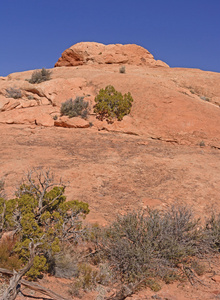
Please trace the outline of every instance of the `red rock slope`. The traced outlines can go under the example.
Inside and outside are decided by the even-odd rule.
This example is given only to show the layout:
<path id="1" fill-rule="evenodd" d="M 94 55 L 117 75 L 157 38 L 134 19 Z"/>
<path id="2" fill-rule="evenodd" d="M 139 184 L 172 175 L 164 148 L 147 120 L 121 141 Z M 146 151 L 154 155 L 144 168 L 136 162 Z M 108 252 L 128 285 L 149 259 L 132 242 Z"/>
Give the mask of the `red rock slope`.
<path id="1" fill-rule="evenodd" d="M 68 67 L 57 67 L 52 70 L 52 80 L 36 84 L 31 84 L 27 81 L 31 76 L 32 71 L 11 74 L 7 77 L 0 77 L 0 124 L 29 124 L 46 126 L 83 127 L 88 127 L 91 122 L 95 128 L 136 134 L 180 144 L 192 144 L 196 145 L 203 142 L 212 147 L 220 148 L 220 74 L 193 69 L 169 68 L 166 64 L 154 60 L 152 55 L 142 47 L 134 45 L 106 45 L 95 43 L 79 43 L 66 50 L 56 64 L 56 66 L 68 65 Z M 92 112 L 95 97 L 100 89 L 110 84 L 123 93 L 130 91 L 134 99 L 131 114 L 122 121 L 110 125 L 105 122 L 98 122 Z M 70 120 L 59 118 L 61 103 L 72 97 L 73 99 L 77 96 L 84 96 L 85 100 L 89 101 L 91 110 L 87 121 L 78 118 Z M 20 88 L 22 93 L 22 98 L 18 99 L 7 98 L 6 89 L 11 87 Z M 118 73 L 122 62 L 127 70 L 125 74 Z M 68 56 L 70 52 L 75 54 Z M 54 123 L 54 117 L 58 119 Z M 74 57 L 77 52 L 78 58 Z"/>

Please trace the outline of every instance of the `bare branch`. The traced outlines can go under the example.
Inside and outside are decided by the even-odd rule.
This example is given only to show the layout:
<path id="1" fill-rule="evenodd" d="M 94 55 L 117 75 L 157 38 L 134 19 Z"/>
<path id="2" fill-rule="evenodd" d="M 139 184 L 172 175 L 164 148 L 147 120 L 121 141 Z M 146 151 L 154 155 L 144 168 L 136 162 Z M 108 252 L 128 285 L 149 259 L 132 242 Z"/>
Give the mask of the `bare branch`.
<path id="1" fill-rule="evenodd" d="M 0 198 L 5 196 L 4 193 L 4 180 L 0 180 Z"/>
<path id="2" fill-rule="evenodd" d="M 43 206 L 43 201 L 46 194 L 49 190 L 51 188 L 55 186 L 60 185 L 65 189 L 65 185 L 63 184 L 61 178 L 59 183 L 54 182 L 54 174 L 49 170 L 44 171 L 42 168 L 34 168 L 36 169 L 29 170 L 25 177 L 23 178 L 21 186 L 22 186 L 22 189 L 18 188 L 17 194 L 20 196 L 26 193 L 29 193 L 36 197 L 38 201 L 38 215 L 41 215 L 47 208 L 49 206 L 53 203 L 62 195 L 62 191 L 61 191 L 59 196 L 58 196 L 49 203 L 47 205 Z"/>
<path id="3" fill-rule="evenodd" d="M 3 234 L 3 230 L 5 222 L 5 215 L 6 207 L 6 203 L 4 200 L 2 213 L 0 217 L 0 240 L 2 235 Z"/>
<path id="4" fill-rule="evenodd" d="M 62 196 L 63 192 L 63 187 L 65 190 L 65 185 L 63 185 L 60 192 L 58 196 L 57 196 L 49 203 L 44 206 L 40 209 L 39 210 L 38 214 L 36 215 L 39 216 L 43 213 L 44 213 L 46 209 L 50 206 L 58 199 Z"/>
<path id="5" fill-rule="evenodd" d="M 13 272 L 13 276 L 10 280 L 10 283 L 8 287 L 5 291 L 1 300 L 12 300 L 16 299 L 18 292 L 19 294 L 20 288 L 20 283 L 21 279 L 30 269 L 33 266 L 35 254 L 35 249 L 40 245 L 38 244 L 34 244 L 32 241 L 29 245 L 30 255 L 29 261 L 25 267 L 17 272 L 14 269 Z"/>
<path id="6" fill-rule="evenodd" d="M 45 295 L 50 297 L 51 299 L 52 300 L 69 300 L 57 294 L 49 289 L 46 288 L 41 286 L 41 285 L 27 281 L 23 279 L 21 279 L 20 282 L 21 285 L 26 287 L 30 289 L 41 293 Z M 9 275 L 13 275 L 13 271 L 11 271 L 6 269 L 0 268 L 0 273 Z M 0 300 L 4 300 L 4 298 L 0 298 Z M 39 299 L 42 299 L 42 297 L 40 298 L 39 296 Z M 7 299 L 8 300 L 11 298 Z"/>

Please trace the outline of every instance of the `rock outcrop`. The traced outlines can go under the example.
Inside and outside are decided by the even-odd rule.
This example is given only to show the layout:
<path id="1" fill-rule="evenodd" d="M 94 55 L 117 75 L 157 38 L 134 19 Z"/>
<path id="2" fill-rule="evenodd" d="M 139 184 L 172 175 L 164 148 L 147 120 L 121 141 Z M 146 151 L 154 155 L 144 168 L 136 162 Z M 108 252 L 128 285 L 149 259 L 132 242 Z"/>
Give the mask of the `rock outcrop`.
<path id="1" fill-rule="evenodd" d="M 59 59 L 55 65 L 55 67 L 70 66 L 75 66 L 93 64 L 120 64 L 139 65 L 153 67 L 168 67 L 167 64 L 159 60 L 155 60 L 153 56 L 149 51 L 142 47 L 134 44 L 128 44 L 124 45 L 120 44 L 115 44 L 105 45 L 100 43 L 90 42 L 82 42 L 74 45 L 64 51 Z"/>
<path id="2" fill-rule="evenodd" d="M 194 145 L 203 144 L 220 149 L 220 88 L 219 84 L 220 74 L 212 72 L 206 72 L 199 70 L 163 67 L 153 68 L 159 64 L 146 49 L 136 45 L 106 45 L 95 43 L 79 43 L 68 49 L 59 61 L 59 65 L 80 65 L 76 67 L 59 67 L 51 70 L 51 80 L 35 84 L 28 83 L 33 71 L 11 74 L 5 78 L 0 76 L 0 124 L 27 124 L 51 127 L 56 126 L 74 128 L 86 128 L 93 125 L 93 129 L 111 131 L 137 135 L 172 143 Z M 130 114 L 121 121 L 115 121 L 112 125 L 105 122 L 98 121 L 93 113 L 94 99 L 100 89 L 110 84 L 123 94 L 130 92 L 134 100 Z M 62 103 L 71 98 L 74 99 L 78 96 L 89 102 L 88 120 L 60 118 L 60 110 Z M 11 98 L 7 91 L 13 88 L 20 91 L 21 97 L 17 99 Z M 126 71 L 124 75 L 119 72 L 121 64 L 126 64 Z"/>
<path id="3" fill-rule="evenodd" d="M 89 122 L 79 117 L 71 118 L 70 118 L 66 116 L 63 116 L 58 119 L 54 121 L 54 125 L 58 127 L 71 128 L 86 128 L 90 127 L 90 126 Z"/>
<path id="4" fill-rule="evenodd" d="M 94 43 L 80 43 L 66 50 L 56 65 L 61 67 L 52 69 L 51 80 L 34 85 L 28 82 L 33 71 L 11 74 L 6 77 L 0 77 L 0 179 L 5 180 L 5 192 L 8 199 L 14 196 L 15 187 L 27 171 L 36 167 L 50 169 L 55 175 L 57 183 L 60 177 L 67 186 L 65 192 L 67 199 L 89 202 L 90 211 L 87 221 L 104 225 L 113 220 L 118 214 L 122 215 L 130 211 L 149 208 L 163 209 L 172 204 L 188 204 L 201 220 L 214 212 L 219 213 L 220 179 L 220 162 L 219 158 L 220 142 L 220 74 L 192 69 L 170 68 L 154 59 L 148 51 L 136 45 L 105 45 Z M 98 91 L 110 84 L 123 94 L 130 92 L 134 100 L 130 114 L 124 117 L 122 121 L 115 120 L 112 124 L 97 119 L 93 112 L 94 99 Z M 201 276 L 201 289 L 186 283 L 182 287 L 176 282 L 157 293 L 159 298 L 164 299 L 190 299 L 203 299 L 209 300 L 219 294 L 219 264 L 216 256 L 216 263 L 212 273 L 217 275 L 210 277 L 210 272 Z M 87 120 L 78 117 L 69 118 L 60 114 L 61 104 L 70 98 L 74 99 L 78 96 L 89 102 L 89 111 Z M 143 292 L 137 299 L 155 298 L 155 292 L 148 289 L 147 294 Z M 21 96 L 15 99 L 7 90 L 20 89 Z M 127 66 L 125 74 L 118 72 L 122 64 Z M 55 290 L 59 288 L 57 278 L 53 282 Z M 45 282 L 53 281 L 51 275 Z M 179 297 L 180 293 L 184 293 L 185 297 Z M 95 299 L 94 294 L 89 298 L 85 299 Z"/>

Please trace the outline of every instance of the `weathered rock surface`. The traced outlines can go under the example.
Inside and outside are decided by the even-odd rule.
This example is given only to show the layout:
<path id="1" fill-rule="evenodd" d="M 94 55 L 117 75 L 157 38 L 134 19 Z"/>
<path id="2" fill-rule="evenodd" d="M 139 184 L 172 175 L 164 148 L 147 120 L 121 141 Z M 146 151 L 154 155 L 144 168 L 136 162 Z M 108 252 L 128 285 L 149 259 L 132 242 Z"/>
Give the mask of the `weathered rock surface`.
<path id="1" fill-rule="evenodd" d="M 152 54 L 147 50 L 140 46 L 133 44 L 121 45 L 123 44 L 115 44 L 105 45 L 100 43 L 90 42 L 82 42 L 74 45 L 64 51 L 58 61 L 55 65 L 55 67 L 70 66 L 75 66 L 91 64 L 120 64 L 139 65 L 155 67 L 168 67 L 167 64 L 159 60 L 155 60 Z"/>
<path id="2" fill-rule="evenodd" d="M 0 81 L 0 123 L 7 123 L 28 123 L 24 119 L 33 124 L 32 114 L 35 120 L 42 120 L 42 113 L 50 119 L 49 125 L 54 126 L 53 117 L 59 118 L 61 104 L 68 99 L 83 96 L 85 100 L 89 102 L 90 113 L 87 121 L 93 124 L 95 129 L 142 135 L 146 137 L 179 144 L 197 145 L 201 143 L 213 147 L 220 148 L 220 78 L 220 74 L 198 70 L 171 68 L 151 68 L 144 66 L 127 65 L 125 74 L 120 74 L 118 65 L 86 65 L 77 67 L 62 67 L 52 69 L 52 80 L 33 85 L 26 81 L 31 75 L 31 71 L 11 74 L 4 80 Z M 134 99 L 131 113 L 120 122 L 116 121 L 112 124 L 98 121 L 93 114 L 94 99 L 100 89 L 110 84 L 123 93 L 130 91 Z M 7 98 L 6 89 L 11 87 L 20 88 L 22 93 L 22 99 Z"/>
<path id="3" fill-rule="evenodd" d="M 54 125 L 58 127 L 71 128 L 86 128 L 90 127 L 89 122 L 79 117 L 71 118 L 70 118 L 66 116 L 62 116 L 57 120 L 54 121 Z"/>
<path id="4" fill-rule="evenodd" d="M 6 195 L 9 198 L 14 196 L 15 187 L 27 171 L 35 167 L 49 168 L 67 184 L 66 194 L 68 199 L 75 199 L 88 202 L 90 207 L 89 222 L 107 223 L 113 220 L 117 214 L 123 214 L 131 210 L 148 207 L 161 209 L 173 203 L 185 203 L 191 206 L 196 215 L 203 218 L 213 212 L 219 212 L 220 182 L 220 74 L 198 70 L 163 67 L 154 69 L 154 58 L 145 49 L 146 64 L 141 60 L 127 54 L 126 73 L 120 75 L 119 68 L 126 56 L 120 52 L 108 57 L 108 51 L 103 48 L 103 54 L 95 53 L 96 46 L 86 57 L 82 44 L 81 54 L 74 59 L 79 66 L 61 67 L 52 69 L 52 80 L 34 85 L 27 82 L 31 75 L 32 71 L 10 74 L 7 78 L 0 77 L 0 134 L 1 138 L 0 149 L 0 177 L 5 180 Z M 131 113 L 120 122 L 116 121 L 112 124 L 97 120 L 93 112 L 94 99 L 100 89 L 110 84 L 123 93 L 130 91 L 134 99 Z M 219 295 L 219 262 L 216 257 L 213 273 L 216 276 L 205 275 L 202 279 L 203 284 L 196 288 L 189 283 L 166 285 L 156 294 L 162 299 L 211 299 Z M 88 119 L 60 117 L 60 105 L 68 99 L 83 95 L 89 103 L 90 111 Z M 20 99 L 7 98 L 6 89 L 13 87 L 21 89 L 22 95 Z M 146 299 L 146 290 L 135 295 L 135 299 Z M 53 288 L 58 292 L 62 285 L 56 280 Z M 155 292 L 148 290 L 147 297 L 155 297 Z M 87 299 L 95 299 L 94 294 L 87 297 Z M 52 281 L 53 277 L 47 279 Z"/>

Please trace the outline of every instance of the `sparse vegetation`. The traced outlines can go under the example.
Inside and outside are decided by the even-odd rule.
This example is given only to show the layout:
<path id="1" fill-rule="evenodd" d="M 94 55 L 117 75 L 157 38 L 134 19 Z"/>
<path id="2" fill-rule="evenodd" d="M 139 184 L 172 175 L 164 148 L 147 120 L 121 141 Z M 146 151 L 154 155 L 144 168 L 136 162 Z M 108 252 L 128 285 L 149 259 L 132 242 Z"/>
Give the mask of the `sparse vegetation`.
<path id="1" fill-rule="evenodd" d="M 201 263 L 197 260 L 193 260 L 191 264 L 192 268 L 194 271 L 198 276 L 202 276 L 206 271 L 206 266 L 202 263 Z"/>
<path id="2" fill-rule="evenodd" d="M 65 115 L 69 117 L 69 118 L 81 116 L 83 119 L 86 119 L 88 114 L 88 107 L 89 103 L 83 99 L 85 98 L 83 97 L 76 97 L 75 100 L 72 100 L 72 98 L 62 103 L 60 113 L 61 111 L 61 115 Z"/>
<path id="3" fill-rule="evenodd" d="M 200 147 L 205 147 L 205 142 L 202 140 L 199 144 Z"/>
<path id="4" fill-rule="evenodd" d="M 127 94 L 122 95 L 122 93 L 115 90 L 114 86 L 109 85 L 105 89 L 101 89 L 95 99 L 96 104 L 94 107 L 94 111 L 97 115 L 97 117 L 101 120 L 106 119 L 110 122 L 112 122 L 114 118 L 117 118 L 117 120 L 121 121 L 125 115 L 129 114 L 130 112 L 133 100 L 132 96 L 131 95 L 129 91 Z"/>
<path id="5" fill-rule="evenodd" d="M 28 81 L 33 84 L 37 84 L 42 82 L 47 81 L 51 79 L 51 71 L 47 70 L 44 68 L 40 69 L 42 70 L 35 70 L 32 74 L 31 79 Z"/>
<path id="6" fill-rule="evenodd" d="M 192 94 L 196 95 L 200 97 L 200 99 L 205 101 L 210 102 L 211 99 L 208 97 L 203 95 L 203 93 L 200 88 L 196 87 L 188 86 L 190 87 L 188 87 L 191 93 Z"/>
<path id="7" fill-rule="evenodd" d="M 6 97 L 8 98 L 12 98 L 17 99 L 22 98 L 22 93 L 20 89 L 18 88 L 10 88 L 6 89 L 6 94 L 7 92 Z"/>
<path id="8" fill-rule="evenodd" d="M 213 214 L 212 215 L 208 220 L 207 219 L 205 231 L 207 236 L 208 236 L 208 243 L 211 247 L 213 249 L 217 251 L 218 252 L 220 252 L 220 214 L 217 215 Z"/>
<path id="9" fill-rule="evenodd" d="M 173 206 L 163 212 L 153 210 L 134 212 L 129 213 L 124 216 L 120 216 L 110 227 L 106 229 L 102 238 L 101 247 L 108 258 L 111 265 L 117 272 L 123 281 L 134 282 L 140 281 L 144 278 L 161 277 L 165 282 L 170 282 L 180 277 L 178 266 L 187 262 L 187 258 L 199 255 L 215 248 L 219 241 L 219 233 L 220 223 L 218 219 L 212 219 L 209 223 L 209 228 L 210 232 L 207 235 L 207 230 L 203 228 L 199 228 L 199 220 L 193 218 L 191 210 L 186 207 L 180 206 Z M 190 268 L 194 266 L 187 266 Z M 209 241 L 211 235 L 211 240 Z"/>
<path id="10" fill-rule="evenodd" d="M 32 100 L 35 99 L 33 95 L 29 95 L 27 96 L 28 100 Z"/>
<path id="11" fill-rule="evenodd" d="M 14 270 L 16 270 L 20 268 L 21 266 L 21 260 L 20 262 L 19 257 L 13 250 L 13 249 L 15 245 L 15 241 L 8 237 L 9 238 L 4 238 L 4 239 L 0 244 L 0 267 L 2 268 L 6 268 L 10 270 L 16 269 Z"/>
<path id="12" fill-rule="evenodd" d="M 10 269 L 16 269 L 31 280 L 38 278 L 44 272 L 48 272 L 59 277 L 72 278 L 72 284 L 69 290 L 70 294 L 79 297 L 83 296 L 81 294 L 93 289 L 98 285 L 106 285 L 119 283 L 120 289 L 117 295 L 125 293 L 129 290 L 129 296 L 138 287 L 148 287 L 156 292 L 160 290 L 161 280 L 168 284 L 174 281 L 186 279 L 192 280 L 193 275 L 195 280 L 206 272 L 206 268 L 201 258 L 209 253 L 220 253 L 220 215 L 212 215 L 206 222 L 204 226 L 200 225 L 200 220 L 195 218 L 189 207 L 178 205 L 171 206 L 162 211 L 152 209 L 133 211 L 119 217 L 109 226 L 102 228 L 97 224 L 83 228 L 82 219 L 89 213 L 88 204 L 80 201 L 66 201 L 65 193 L 65 186 L 60 180 L 56 185 L 53 174 L 49 171 L 31 170 L 24 179 L 16 193 L 16 198 L 5 201 L 3 194 L 0 199 L 0 237 L 6 232 L 12 232 L 13 240 L 6 239 L 0 248 L 0 267 Z M 3 181 L 0 185 L 0 192 L 4 189 Z"/>
<path id="13" fill-rule="evenodd" d="M 210 98 L 205 96 L 200 96 L 200 99 L 205 101 L 210 102 Z"/>
<path id="14" fill-rule="evenodd" d="M 120 73 L 124 74 L 126 71 L 126 70 L 125 66 L 121 66 L 119 70 Z"/>

